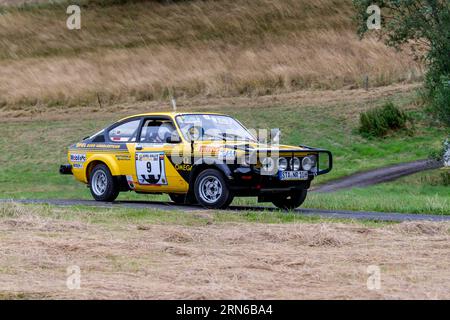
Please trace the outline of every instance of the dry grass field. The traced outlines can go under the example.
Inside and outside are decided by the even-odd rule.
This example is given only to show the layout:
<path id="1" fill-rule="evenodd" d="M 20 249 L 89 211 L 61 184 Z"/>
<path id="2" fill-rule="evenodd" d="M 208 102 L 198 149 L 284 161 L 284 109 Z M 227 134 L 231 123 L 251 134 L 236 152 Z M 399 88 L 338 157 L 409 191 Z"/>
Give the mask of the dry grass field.
<path id="1" fill-rule="evenodd" d="M 184 219 L 191 214 L 190 223 L 177 220 L 170 222 L 135 219 L 119 220 L 115 211 L 98 213 L 87 210 L 54 209 L 9 205 L 1 205 L 0 232 L 0 298 L 77 298 L 102 299 L 106 298 L 197 299 L 407 299 L 449 299 L 450 295 L 449 225 L 444 223 L 404 223 L 393 225 L 370 226 L 357 223 L 304 222 L 277 224 L 217 221 L 214 213 L 183 213 Z M 66 285 L 66 267 L 77 264 L 81 270 L 81 289 L 69 290 Z M 367 285 L 369 264 L 380 267 L 381 285 L 380 290 L 368 290 Z M 101 222 L 96 221 L 99 215 L 108 216 Z M 78 218 L 67 219 L 71 215 Z"/>
<path id="2" fill-rule="evenodd" d="M 412 58 L 407 51 L 397 52 L 372 37 L 360 41 L 356 35 L 351 1 L 322 0 L 312 2 L 304 0 L 254 1 L 238 0 L 234 1 L 192 1 L 164 4 L 153 1 L 142 1 L 120 5 L 99 5 L 98 1 L 82 2 L 82 30 L 69 31 L 65 25 L 67 17 L 65 4 L 29 6 L 24 9 L 4 8 L 0 18 L 0 106 L 4 109 L 54 105 L 69 106 L 97 103 L 99 96 L 104 104 L 123 101 L 167 100 L 168 95 L 209 97 L 277 94 L 304 89 L 362 88 L 364 77 L 368 74 L 370 87 L 382 86 L 400 82 L 414 82 L 421 79 L 424 67 Z"/>

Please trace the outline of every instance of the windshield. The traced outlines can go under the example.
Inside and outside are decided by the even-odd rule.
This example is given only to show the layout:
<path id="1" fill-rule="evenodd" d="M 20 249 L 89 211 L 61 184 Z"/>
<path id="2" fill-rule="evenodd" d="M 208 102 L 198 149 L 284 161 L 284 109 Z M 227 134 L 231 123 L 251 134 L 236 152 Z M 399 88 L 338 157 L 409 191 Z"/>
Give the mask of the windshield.
<path id="1" fill-rule="evenodd" d="M 190 136 L 188 132 L 192 127 L 197 128 L 198 140 L 219 140 L 226 141 L 230 140 L 243 141 L 256 141 L 256 139 L 252 136 L 250 132 L 237 121 L 231 117 L 220 115 L 196 114 L 190 114 L 186 115 L 181 115 L 176 117 L 177 123 L 184 137 L 188 140 L 190 140 Z"/>

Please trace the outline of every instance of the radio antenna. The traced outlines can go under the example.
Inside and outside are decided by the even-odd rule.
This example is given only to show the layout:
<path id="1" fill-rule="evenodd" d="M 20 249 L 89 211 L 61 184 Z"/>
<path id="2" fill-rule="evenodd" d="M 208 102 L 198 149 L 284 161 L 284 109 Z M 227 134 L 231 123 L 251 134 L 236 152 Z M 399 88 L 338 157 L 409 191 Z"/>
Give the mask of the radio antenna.
<path id="1" fill-rule="evenodd" d="M 172 96 L 171 100 L 173 111 L 176 111 L 177 109 L 176 101 L 175 97 Z"/>

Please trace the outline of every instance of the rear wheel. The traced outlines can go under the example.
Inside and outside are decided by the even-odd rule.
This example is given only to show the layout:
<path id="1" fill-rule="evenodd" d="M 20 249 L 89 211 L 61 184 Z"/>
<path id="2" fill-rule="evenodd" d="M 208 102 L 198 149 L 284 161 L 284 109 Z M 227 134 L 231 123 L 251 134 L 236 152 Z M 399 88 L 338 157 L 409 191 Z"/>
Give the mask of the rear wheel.
<path id="1" fill-rule="evenodd" d="M 296 208 L 300 206 L 305 201 L 307 194 L 307 189 L 285 194 L 278 196 L 272 200 L 272 203 L 277 207 L 284 210 L 291 210 Z"/>
<path id="2" fill-rule="evenodd" d="M 117 197 L 120 191 L 118 183 L 116 179 L 112 175 L 109 169 L 105 164 L 99 164 L 95 166 L 90 175 L 89 184 L 91 193 L 95 200 L 100 201 L 105 201 L 110 202 L 114 201 Z"/>
<path id="3" fill-rule="evenodd" d="M 232 201 L 234 197 L 230 191 L 228 186 L 221 172 L 215 169 L 207 169 L 200 173 L 196 179 L 194 186 L 195 197 L 199 203 L 203 206 L 207 208 L 216 209 L 223 209 L 229 206 Z"/>

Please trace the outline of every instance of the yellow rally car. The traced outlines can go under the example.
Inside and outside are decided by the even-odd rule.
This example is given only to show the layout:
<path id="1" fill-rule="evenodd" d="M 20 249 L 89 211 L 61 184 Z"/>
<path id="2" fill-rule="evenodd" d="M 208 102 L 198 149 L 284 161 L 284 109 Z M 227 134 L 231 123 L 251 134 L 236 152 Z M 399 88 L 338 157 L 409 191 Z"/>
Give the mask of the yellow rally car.
<path id="1" fill-rule="evenodd" d="M 311 182 L 315 176 L 329 172 L 332 167 L 332 156 L 329 151 L 305 146 L 291 146 L 262 143 L 238 121 L 227 115 L 203 113 L 147 113 L 125 118 L 69 147 L 68 156 L 69 163 L 60 167 L 60 174 L 73 174 L 76 179 L 88 185 L 95 200 L 102 201 L 114 201 L 121 191 L 134 191 L 138 193 L 168 193 L 173 202 L 191 204 L 198 203 L 207 208 L 226 208 L 232 201 L 235 196 L 257 196 L 259 202 L 271 202 L 276 206 L 283 209 L 294 209 L 304 202 Z M 319 160 L 320 156 L 326 156 L 326 168 L 319 168 Z"/>

